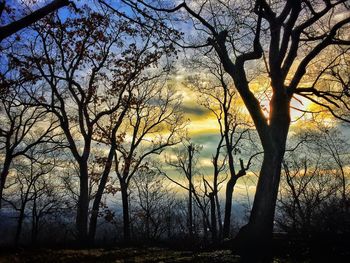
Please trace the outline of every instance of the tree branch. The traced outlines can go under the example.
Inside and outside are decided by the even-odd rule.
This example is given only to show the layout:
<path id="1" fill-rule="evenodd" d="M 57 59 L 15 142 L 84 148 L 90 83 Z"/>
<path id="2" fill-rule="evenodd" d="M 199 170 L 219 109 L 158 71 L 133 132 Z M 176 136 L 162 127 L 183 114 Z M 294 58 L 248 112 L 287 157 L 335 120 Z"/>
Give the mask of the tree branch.
<path id="1" fill-rule="evenodd" d="M 28 15 L 16 21 L 10 23 L 10 24 L 0 27 L 0 42 L 6 38 L 19 31 L 36 22 L 44 17 L 49 14 L 57 10 L 62 7 L 67 6 L 71 3 L 69 0 L 54 0 L 54 1 L 50 3 Z M 0 6 L 0 10 L 2 9 Z"/>

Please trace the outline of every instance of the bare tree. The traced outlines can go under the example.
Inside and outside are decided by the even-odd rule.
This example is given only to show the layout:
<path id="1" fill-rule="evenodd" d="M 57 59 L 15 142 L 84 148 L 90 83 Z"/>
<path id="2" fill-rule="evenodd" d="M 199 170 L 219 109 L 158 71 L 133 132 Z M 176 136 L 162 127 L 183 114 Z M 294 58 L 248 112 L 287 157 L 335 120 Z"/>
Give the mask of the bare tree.
<path id="1" fill-rule="evenodd" d="M 290 102 L 296 93 L 316 102 L 329 110 L 336 117 L 347 120 L 344 116 L 339 116 L 334 109 L 342 105 L 346 107 L 348 98 L 342 87 L 334 86 L 328 90 L 323 90 L 322 86 L 316 85 L 309 87 L 309 83 L 317 83 L 324 70 L 319 68 L 319 75 L 306 81 L 305 74 L 320 56 L 324 52 L 335 46 L 348 46 L 350 43 L 345 33 L 350 22 L 350 18 L 347 14 L 349 7 L 346 0 L 332 1 L 276 1 L 268 2 L 264 0 L 235 2 L 231 1 L 209 1 L 175 4 L 171 1 L 164 1 L 155 6 L 153 2 L 138 0 L 124 0 L 130 7 L 142 13 L 144 8 L 162 18 L 169 19 L 170 12 L 177 21 L 182 20 L 196 30 L 204 37 L 202 43 L 192 43 L 191 47 L 199 47 L 216 52 L 224 69 L 232 78 L 236 88 L 250 114 L 259 135 L 264 152 L 264 156 L 250 219 L 247 226 L 242 228 L 237 238 L 243 249 L 248 247 L 246 256 L 251 258 L 251 247 L 260 252 L 255 255 L 262 258 L 269 253 L 269 241 L 272 236 L 273 221 L 281 170 L 281 165 L 285 151 L 288 132 L 291 120 L 290 113 Z M 270 84 L 269 91 L 271 95 L 269 117 L 265 116 L 261 105 L 255 93 L 250 84 L 248 64 L 260 62 L 266 67 Z M 338 54 L 344 54 L 343 48 Z"/>
<path id="2" fill-rule="evenodd" d="M 141 86 L 134 90 L 133 97 L 133 103 L 124 124 L 124 129 L 119 138 L 122 138 L 116 148 L 115 155 L 115 171 L 119 181 L 121 191 L 123 208 L 124 240 L 129 241 L 130 239 L 129 195 L 128 192 L 130 181 L 137 171 L 148 164 L 150 156 L 158 155 L 162 153 L 164 149 L 181 142 L 183 135 L 185 123 L 180 108 L 181 98 L 172 90 L 161 84 L 159 78 L 154 81 L 143 82 Z"/>
<path id="3" fill-rule="evenodd" d="M 212 79 L 207 79 L 200 75 L 196 77 L 189 77 L 189 86 L 200 94 L 199 103 L 211 111 L 216 118 L 218 122 L 221 138 L 218 145 L 215 156 L 213 156 L 214 174 L 214 180 L 218 173 L 222 172 L 224 167 L 218 164 L 220 154 L 224 156 L 224 161 L 227 162 L 228 170 L 230 174 L 226 186 L 224 224 L 223 227 L 223 237 L 228 239 L 230 230 L 232 203 L 232 199 L 234 188 L 238 179 L 245 175 L 251 164 L 252 159 L 258 154 L 255 154 L 249 158 L 245 166 L 241 157 L 239 163 L 240 170 L 236 171 L 237 159 L 236 155 L 239 153 L 241 156 L 246 155 L 256 146 L 252 139 L 253 135 L 253 125 L 247 116 L 244 115 L 235 104 L 239 103 L 238 97 L 236 93 L 233 85 L 224 70 L 217 57 L 207 55 L 193 61 L 194 63 L 208 72 Z"/>
<path id="4" fill-rule="evenodd" d="M 188 195 L 187 202 L 188 202 L 187 223 L 188 233 L 190 241 L 194 241 L 195 228 L 194 230 L 195 207 L 198 207 L 203 221 L 203 228 L 205 233 L 209 227 L 214 236 L 216 228 L 213 227 L 217 222 L 210 222 L 210 218 L 208 209 L 210 202 L 213 198 L 213 186 L 206 180 L 204 176 L 200 176 L 200 172 L 198 168 L 199 153 L 202 146 L 194 144 L 189 140 L 184 143 L 184 147 L 176 149 L 174 153 L 166 158 L 167 164 L 173 167 L 181 174 L 185 176 L 185 182 L 179 178 L 173 178 L 165 173 L 164 174 L 168 179 L 183 189 L 187 191 Z M 211 202 L 213 210 L 215 205 Z M 211 213 L 212 219 L 215 213 Z M 200 179 L 197 179 L 199 175 Z M 209 190 L 212 190 L 210 193 Z"/>
<path id="5" fill-rule="evenodd" d="M 318 145 L 321 138 L 317 134 L 313 134 L 313 138 L 309 138 L 306 145 L 287 155 L 283 164 L 283 178 L 278 205 L 278 215 L 275 220 L 280 228 L 289 233 L 300 236 L 307 240 L 314 234 L 327 233 L 340 233 L 349 227 L 344 219 L 347 217 L 343 202 L 342 176 L 337 163 L 328 152 L 320 151 Z M 328 213 L 332 210 L 335 210 L 330 214 Z"/>
<path id="6" fill-rule="evenodd" d="M 172 210 L 176 202 L 174 194 L 169 186 L 165 181 L 166 179 L 161 175 L 157 169 L 151 168 L 141 168 L 132 179 L 132 183 L 136 188 L 136 193 L 133 194 L 136 199 L 137 207 L 134 208 L 134 217 L 136 217 L 136 224 L 141 230 L 141 238 L 149 241 L 158 240 L 167 235 L 170 239 L 172 230 L 171 229 L 173 212 Z"/>
<path id="7" fill-rule="evenodd" d="M 25 96 L 19 87 L 13 89 L 12 93 L 1 97 L 0 108 L 2 127 L 0 127 L 0 149 L 3 160 L 1 167 L 0 182 L 0 210 L 3 191 L 6 187 L 6 180 L 14 160 L 20 157 L 26 156 L 28 152 L 39 144 L 54 142 L 56 136 L 57 138 L 60 133 L 52 134 L 58 126 L 57 120 L 49 113 L 46 112 L 44 108 L 35 106 L 35 107 L 28 105 L 33 101 L 29 98 L 25 98 Z M 32 136 L 35 132 L 37 136 Z"/>
<path id="8" fill-rule="evenodd" d="M 14 238 L 15 245 L 19 244 L 24 222 L 26 218 L 31 218 L 32 242 L 36 242 L 41 223 L 44 217 L 51 213 L 59 212 L 64 205 L 64 200 L 55 186 L 59 180 L 54 181 L 54 171 L 58 166 L 58 160 L 56 154 L 57 147 L 49 144 L 39 144 L 29 149 L 24 157 L 19 160 L 14 161 L 13 173 L 11 175 L 9 183 L 8 192 L 4 196 L 4 201 L 18 212 L 18 219 L 16 231 Z M 31 140 L 35 141 L 36 137 L 32 136 Z"/>
<path id="9" fill-rule="evenodd" d="M 27 47 L 31 55 L 17 55 L 12 58 L 21 70 L 22 75 L 26 75 L 32 82 L 24 87 L 28 95 L 34 100 L 34 104 L 39 105 L 56 116 L 64 133 L 72 155 L 79 167 L 79 195 L 76 222 L 78 238 L 84 245 L 88 239 L 88 231 L 90 242 L 94 239 L 99 206 L 112 164 L 117 141 L 115 137 L 124 117 L 132 102 L 132 88 L 140 82 L 139 76 L 144 69 L 155 64 L 163 55 L 174 50 L 165 45 L 155 49 L 156 42 L 152 40 L 153 35 L 144 35 L 141 28 L 118 17 L 113 18 L 107 13 L 102 14 L 85 7 L 74 17 L 62 21 L 59 15 L 51 16 L 41 22 L 44 24 L 49 23 L 53 27 L 46 28 L 39 24 L 35 27 L 39 36 Z M 88 225 L 89 207 L 89 182 L 90 178 L 89 163 L 94 141 L 99 140 L 102 134 L 98 132 L 101 123 L 112 120 L 109 127 L 110 140 L 109 149 L 104 159 L 104 167 L 100 173 L 98 190 L 94 198 L 89 229 Z M 41 87 L 41 92 L 33 91 L 32 84 Z M 129 44 L 123 44 L 128 38 Z"/>
<path id="10" fill-rule="evenodd" d="M 343 204 L 345 210 L 349 209 L 349 205 L 347 202 L 349 191 L 349 186 L 348 184 L 346 167 L 349 162 L 347 161 L 350 153 L 349 150 L 349 142 L 346 138 L 341 130 L 341 126 L 330 127 L 321 122 L 322 123 L 317 123 L 317 127 L 314 132 L 310 131 L 307 134 L 311 141 L 315 145 L 309 145 L 313 150 L 318 151 L 324 155 L 326 159 L 327 159 L 333 163 L 332 168 L 336 170 L 336 176 L 341 182 L 341 197 Z"/>
<path id="11" fill-rule="evenodd" d="M 221 186 L 220 186 L 227 178 L 227 176 L 221 179 L 220 174 L 226 169 L 225 164 L 226 158 L 220 161 L 220 155 L 223 141 L 223 137 L 221 136 L 215 153 L 212 157 L 213 169 L 213 179 L 211 184 L 203 175 L 204 186 L 205 188 L 205 193 L 210 201 L 211 228 L 212 238 L 213 243 L 217 242 L 218 239 L 221 240 L 223 236 L 223 228 L 222 221 L 221 210 L 218 193 L 219 193 Z M 219 227 L 219 232 L 217 228 L 217 227 Z M 226 209 L 225 212 L 226 215 Z"/>

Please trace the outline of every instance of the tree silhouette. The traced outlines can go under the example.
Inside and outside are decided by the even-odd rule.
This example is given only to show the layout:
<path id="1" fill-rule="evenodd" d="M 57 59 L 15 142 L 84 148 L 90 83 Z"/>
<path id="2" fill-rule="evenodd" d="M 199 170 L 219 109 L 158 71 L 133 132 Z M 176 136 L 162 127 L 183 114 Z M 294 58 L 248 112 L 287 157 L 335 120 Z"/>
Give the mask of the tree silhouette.
<path id="1" fill-rule="evenodd" d="M 124 123 L 124 130 L 121 134 L 121 139 L 115 149 L 115 172 L 118 178 L 122 197 L 124 238 L 125 241 L 130 241 L 130 231 L 129 186 L 131 179 L 137 174 L 139 169 L 147 168 L 150 158 L 153 156 L 161 154 L 166 148 L 177 144 L 182 141 L 184 126 L 183 115 L 180 110 L 181 98 L 176 95 L 173 90 L 165 87 L 160 83 L 161 79 L 156 79 L 156 81 L 143 82 L 134 92 L 133 97 L 133 102 Z"/>
<path id="2" fill-rule="evenodd" d="M 34 102 L 24 94 L 18 86 L 12 87 L 12 91 L 10 95 L 1 96 L 0 103 L 1 121 L 3 125 L 0 129 L 0 151 L 3 156 L 4 160 L 0 169 L 0 209 L 4 189 L 6 188 L 6 181 L 14 160 L 27 155 L 30 150 L 40 144 L 46 144 L 55 141 L 55 137 L 59 137 L 59 133 L 52 133 L 58 128 L 58 121 L 49 113 L 43 108 L 39 106 L 33 106 L 29 105 Z M 48 124 L 45 128 L 40 127 L 45 123 Z M 33 137 L 36 132 L 37 136 Z"/>
<path id="3" fill-rule="evenodd" d="M 10 36 L 27 27 L 43 18 L 49 14 L 63 7 L 73 3 L 72 1 L 66 0 L 55 0 L 48 4 L 47 4 L 40 8 L 29 14 L 26 14 L 22 17 L 14 21 L 10 21 L 8 24 L 0 26 L 0 42 L 6 38 Z M 12 16 L 14 11 L 11 6 L 7 6 L 5 0 L 1 0 L 0 5 L 0 18 L 4 18 L 4 13 L 8 13 L 9 16 Z"/>
<path id="4" fill-rule="evenodd" d="M 141 12 L 155 13 L 159 16 L 169 19 L 169 14 L 173 14 L 177 21 L 186 19 L 187 24 L 198 30 L 203 37 L 201 42 L 192 43 L 191 47 L 200 47 L 217 53 L 225 70 L 233 79 L 235 86 L 252 118 L 260 138 L 261 143 L 264 150 L 264 155 L 251 214 L 248 224 L 241 229 L 237 238 L 244 254 L 248 257 L 268 257 L 272 232 L 274 215 L 283 158 L 291 119 L 290 114 L 290 104 L 295 93 L 318 101 L 321 97 L 329 103 L 318 103 L 330 110 L 332 114 L 342 119 L 348 120 L 342 116 L 337 115 L 334 109 L 347 104 L 348 96 L 345 92 L 341 92 L 342 87 L 337 86 L 325 91 L 319 86 L 307 87 L 305 80 L 306 73 L 319 56 L 334 46 L 348 46 L 350 42 L 346 37 L 345 31 L 350 23 L 350 17 L 346 15 L 349 8 L 346 0 L 332 1 L 325 0 L 315 1 L 300 0 L 296 1 L 276 1 L 268 2 L 264 0 L 236 2 L 227 1 L 208 1 L 191 3 L 183 2 L 177 5 L 168 0 L 156 5 L 147 1 L 124 0 L 130 7 Z M 270 103 L 269 116 L 265 117 L 259 101 L 250 85 L 247 66 L 258 59 L 265 66 L 270 83 Z M 250 252 L 252 247 L 258 252 L 254 255 Z M 348 52 L 340 49 L 338 55 Z M 335 99 L 338 103 L 334 104 Z"/>
<path id="5" fill-rule="evenodd" d="M 100 136 L 99 127 L 107 120 L 112 120 L 109 127 L 109 131 L 112 137 L 117 137 L 117 131 L 132 103 L 133 95 L 133 88 L 140 84 L 136 81 L 145 68 L 156 64 L 164 54 L 171 53 L 173 49 L 166 46 L 159 46 L 155 49 L 156 42 L 151 35 L 147 34 L 137 25 L 128 22 L 119 17 L 110 18 L 109 13 L 100 14 L 85 6 L 75 15 L 63 21 L 58 14 L 48 17 L 35 27 L 38 35 L 26 48 L 29 54 L 19 54 L 11 58 L 20 70 L 20 74 L 31 82 L 23 87 L 28 96 L 34 100 L 33 104 L 39 105 L 56 116 L 64 133 L 72 155 L 79 167 L 79 177 L 80 187 L 76 221 L 78 236 L 82 243 L 87 243 L 89 230 L 89 240 L 93 240 L 95 233 L 99 205 L 112 164 L 117 141 L 112 138 L 106 158 L 101 158 L 104 162 L 104 167 L 99 178 L 99 187 L 94 200 L 90 221 L 90 228 L 88 227 L 89 207 L 89 183 L 90 177 L 89 164 L 91 152 L 95 142 Z M 40 92 L 33 90 L 33 86 L 41 86 Z M 144 75 L 140 81 L 155 77 Z M 53 25 L 45 28 L 46 24 Z"/>
<path id="6" fill-rule="evenodd" d="M 249 145 L 254 145 L 252 138 L 253 123 L 245 116 L 244 116 L 236 104 L 238 103 L 238 98 L 234 86 L 218 60 L 217 56 L 211 56 L 207 54 L 195 60 L 194 64 L 198 65 L 204 70 L 208 70 L 209 80 L 201 75 L 194 77 L 189 77 L 189 86 L 200 94 L 199 103 L 212 112 L 217 120 L 221 137 L 215 155 L 213 156 L 214 178 L 224 170 L 223 164 L 220 165 L 219 156 L 224 155 L 224 162 L 227 166 L 229 174 L 229 178 L 226 184 L 224 221 L 222 232 L 223 238 L 228 238 L 230 233 L 232 202 L 233 191 L 238 179 L 245 175 L 251 164 L 252 159 L 258 154 L 251 156 L 245 165 L 242 158 L 238 161 L 236 155 L 246 152 L 247 153 L 251 150 Z M 237 164 L 239 164 L 239 170 L 237 170 Z M 217 192 L 216 188 L 213 192 Z"/>

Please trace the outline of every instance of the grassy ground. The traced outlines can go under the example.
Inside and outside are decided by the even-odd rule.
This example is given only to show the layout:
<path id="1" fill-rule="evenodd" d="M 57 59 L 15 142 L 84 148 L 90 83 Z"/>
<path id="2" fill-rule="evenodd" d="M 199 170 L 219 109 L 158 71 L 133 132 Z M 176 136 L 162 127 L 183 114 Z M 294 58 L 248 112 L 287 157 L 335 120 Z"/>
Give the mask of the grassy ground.
<path id="1" fill-rule="evenodd" d="M 188 262 L 211 263 L 225 262 L 228 263 L 238 263 L 240 260 L 239 256 L 235 255 L 228 249 L 221 249 L 209 251 L 200 251 L 196 252 L 190 251 L 191 247 L 187 249 L 175 250 L 157 247 L 114 247 L 111 248 L 75 249 L 38 249 L 30 248 L 19 250 L 0 250 L 0 263 L 24 263 L 28 262 L 43 263 L 43 262 L 54 263 L 63 262 L 61 263 L 86 262 L 90 263 L 97 262 L 118 262 L 122 263 L 155 262 L 163 263 L 174 262 Z M 325 262 L 330 263 L 348 263 L 350 258 L 350 250 L 345 250 L 339 251 L 333 250 L 333 253 L 320 253 L 324 250 L 321 246 L 312 253 L 308 253 L 300 251 L 292 257 L 286 252 L 276 254 L 276 257 L 272 263 L 321 263 Z M 347 251 L 347 253 L 342 252 Z"/>
<path id="2" fill-rule="evenodd" d="M 13 253 L 7 252 L 3 252 L 0 256 L 0 263 L 35 262 L 50 262 L 54 263 L 63 262 L 67 262 L 71 263 L 76 262 L 119 262 L 123 263 L 140 262 L 199 262 L 207 263 L 224 262 L 238 262 L 239 258 L 231 253 L 229 250 L 219 250 L 211 252 L 198 252 L 198 253 L 187 251 L 176 251 L 160 248 L 116 248 L 112 249 L 101 249 L 79 250 L 72 250 L 66 249 L 54 250 L 50 249 L 28 250 L 18 251 Z"/>

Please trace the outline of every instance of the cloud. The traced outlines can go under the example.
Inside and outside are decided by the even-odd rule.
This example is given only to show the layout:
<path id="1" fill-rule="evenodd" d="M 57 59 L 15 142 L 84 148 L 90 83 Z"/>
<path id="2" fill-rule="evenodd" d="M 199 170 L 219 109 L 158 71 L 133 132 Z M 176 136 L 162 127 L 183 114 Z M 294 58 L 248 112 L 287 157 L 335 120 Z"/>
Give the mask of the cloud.
<path id="1" fill-rule="evenodd" d="M 207 114 L 211 112 L 207 109 L 198 105 L 182 105 L 181 110 L 186 114 L 200 116 L 202 116 L 209 115 Z"/>
<path id="2" fill-rule="evenodd" d="M 213 166 L 213 164 L 212 159 L 208 158 L 201 158 L 198 163 L 199 166 L 204 167 L 208 167 L 212 168 Z"/>

